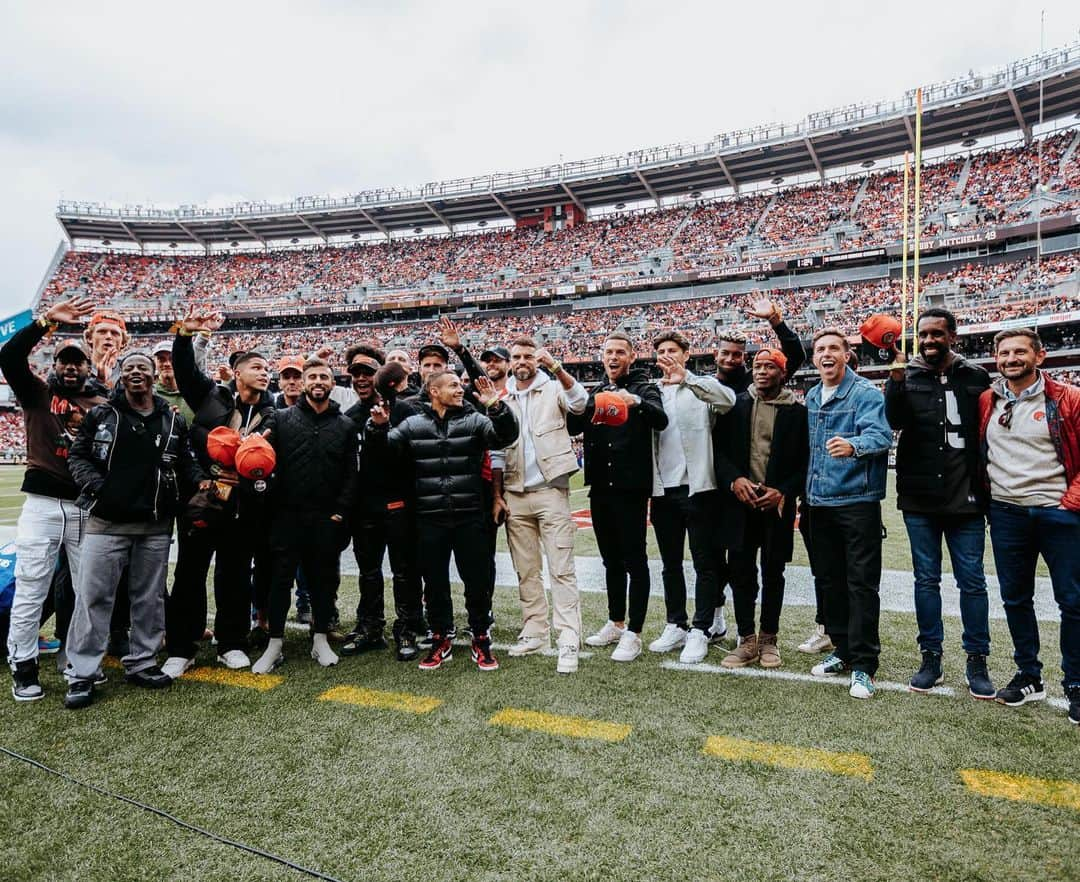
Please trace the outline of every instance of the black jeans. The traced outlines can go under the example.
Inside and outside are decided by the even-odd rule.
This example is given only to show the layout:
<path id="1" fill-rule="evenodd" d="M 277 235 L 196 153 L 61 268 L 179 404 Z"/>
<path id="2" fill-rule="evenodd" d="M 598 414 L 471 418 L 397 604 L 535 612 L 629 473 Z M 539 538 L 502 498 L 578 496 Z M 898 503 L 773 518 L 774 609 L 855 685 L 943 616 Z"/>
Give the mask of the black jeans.
<path id="1" fill-rule="evenodd" d="M 833 507 L 813 506 L 811 518 L 811 531 L 816 572 L 822 587 L 826 630 L 836 648 L 836 654 L 853 668 L 873 676 L 877 670 L 880 651 L 879 632 L 881 558 L 882 542 L 880 501 Z"/>
<path id="2" fill-rule="evenodd" d="M 613 491 L 593 489 L 589 492 L 594 532 L 605 570 L 609 617 L 613 621 L 625 621 L 630 631 L 640 634 L 646 617 L 650 590 L 650 578 L 646 548 L 646 514 L 649 497 L 641 492 Z M 627 582 L 629 578 L 629 617 L 627 620 Z"/>
<path id="3" fill-rule="evenodd" d="M 206 626 L 207 610 L 206 584 L 210 563 L 214 558 L 214 592 L 216 609 L 214 631 L 219 655 L 234 650 L 247 651 L 250 626 L 251 572 L 255 550 L 265 539 L 266 521 L 260 516 L 246 516 L 239 518 L 230 518 L 217 527 L 179 534 L 179 550 L 172 591 L 166 606 L 166 642 L 168 655 L 193 659 Z"/>
<path id="4" fill-rule="evenodd" d="M 665 488 L 664 495 L 651 497 L 651 519 L 663 564 L 662 572 L 667 622 L 686 629 L 688 621 L 686 609 L 686 587 L 683 564 L 684 550 L 688 534 L 695 575 L 695 608 L 692 626 L 705 631 L 712 625 L 719 589 L 716 561 L 717 492 L 713 491 L 691 495 L 686 485 L 675 488 Z"/>
<path id="5" fill-rule="evenodd" d="M 357 609 L 357 632 L 382 632 L 385 626 L 384 582 L 382 568 L 384 554 L 388 551 L 392 577 L 392 585 L 395 608 L 394 636 L 398 637 L 404 632 L 417 633 L 422 623 L 420 582 L 412 561 L 416 535 L 412 510 L 402 507 L 398 509 L 356 513 L 353 530 L 353 548 L 359 570 L 360 599 Z"/>
<path id="6" fill-rule="evenodd" d="M 270 529 L 271 570 L 269 604 L 269 636 L 282 639 L 292 599 L 292 589 L 298 566 L 302 566 L 307 580 L 311 601 L 313 633 L 328 633 L 340 577 L 339 561 L 342 548 L 347 541 L 347 526 L 330 520 L 332 512 L 310 511 L 281 511 L 276 514 Z"/>
<path id="7" fill-rule="evenodd" d="M 748 512 L 741 549 L 730 551 L 730 559 L 733 599 L 739 637 L 749 637 L 755 633 L 755 610 L 758 591 L 758 553 L 760 549 L 761 595 L 760 631 L 764 634 L 777 634 L 783 602 L 788 543 L 783 541 L 779 531 L 790 531 L 790 522 L 782 522 L 775 512 L 764 513 Z"/>
<path id="8" fill-rule="evenodd" d="M 425 585 L 428 619 L 431 631 L 444 636 L 454 623 L 449 574 L 451 552 L 464 585 L 465 603 L 470 627 L 475 637 L 486 634 L 491 624 L 490 538 L 481 511 L 455 514 L 421 515 L 417 518 L 417 552 Z"/>
<path id="9" fill-rule="evenodd" d="M 807 553 L 814 584 L 815 600 L 815 624 L 825 626 L 824 606 L 820 581 L 817 575 L 814 559 L 813 543 L 810 526 L 811 522 L 811 508 L 802 502 L 799 508 L 799 530 L 802 536 Z"/>

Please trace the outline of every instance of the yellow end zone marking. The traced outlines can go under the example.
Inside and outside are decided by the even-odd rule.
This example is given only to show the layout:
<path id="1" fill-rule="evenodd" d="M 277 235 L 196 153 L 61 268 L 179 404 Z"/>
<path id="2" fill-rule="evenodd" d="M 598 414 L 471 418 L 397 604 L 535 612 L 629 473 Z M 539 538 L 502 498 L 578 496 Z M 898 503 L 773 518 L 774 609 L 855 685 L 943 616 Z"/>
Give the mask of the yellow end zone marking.
<path id="1" fill-rule="evenodd" d="M 614 742 L 623 741 L 630 733 L 633 727 L 623 724 L 572 716 L 557 715 L 521 709 L 504 708 L 489 719 L 489 724 L 543 732 L 549 734 Z"/>
<path id="2" fill-rule="evenodd" d="M 225 685 L 262 691 L 271 690 L 285 681 L 282 676 L 271 674 L 265 674 L 261 675 L 242 670 L 235 670 L 217 667 L 195 667 L 184 673 L 180 679 L 187 681 L 195 681 L 219 685 Z"/>
<path id="3" fill-rule="evenodd" d="M 1080 783 L 1064 780 L 1043 779 L 1021 775 L 1015 775 L 981 769 L 965 769 L 960 771 L 960 776 L 968 789 L 980 795 L 1071 809 L 1080 811 Z"/>
<path id="4" fill-rule="evenodd" d="M 443 704 L 442 700 L 434 697 L 418 695 L 408 693 L 384 691 L 350 686 L 336 686 L 317 696 L 319 700 L 338 702 L 355 705 L 420 714 L 428 713 Z"/>
<path id="5" fill-rule="evenodd" d="M 873 768 L 870 758 L 864 754 L 835 752 L 814 748 L 806 748 L 789 745 L 740 739 L 721 736 L 710 736 L 706 741 L 703 752 L 708 755 L 738 762 L 750 762 L 786 768 L 797 768 L 858 777 L 868 780 L 873 778 Z"/>

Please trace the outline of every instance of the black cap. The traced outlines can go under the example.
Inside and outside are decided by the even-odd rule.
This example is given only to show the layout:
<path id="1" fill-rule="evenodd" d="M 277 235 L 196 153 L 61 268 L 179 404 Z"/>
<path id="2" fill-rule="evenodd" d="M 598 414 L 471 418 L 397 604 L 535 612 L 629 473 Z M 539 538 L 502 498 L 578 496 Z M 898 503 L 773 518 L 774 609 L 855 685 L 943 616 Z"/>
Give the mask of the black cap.
<path id="1" fill-rule="evenodd" d="M 450 353 L 446 347 L 437 343 L 431 343 L 420 347 L 418 354 L 418 361 L 422 361 L 426 355 L 435 354 L 439 356 L 448 364 L 450 363 Z"/>
<path id="2" fill-rule="evenodd" d="M 60 360 L 61 354 L 67 351 L 73 351 L 80 355 L 82 360 L 89 362 L 90 358 L 82 344 L 76 340 L 69 340 L 64 342 L 55 349 L 53 357 L 54 360 Z"/>
<path id="3" fill-rule="evenodd" d="M 479 359 L 481 362 L 489 360 L 493 357 L 506 361 L 510 361 L 510 353 L 505 347 L 497 346 L 485 350 L 480 354 Z"/>

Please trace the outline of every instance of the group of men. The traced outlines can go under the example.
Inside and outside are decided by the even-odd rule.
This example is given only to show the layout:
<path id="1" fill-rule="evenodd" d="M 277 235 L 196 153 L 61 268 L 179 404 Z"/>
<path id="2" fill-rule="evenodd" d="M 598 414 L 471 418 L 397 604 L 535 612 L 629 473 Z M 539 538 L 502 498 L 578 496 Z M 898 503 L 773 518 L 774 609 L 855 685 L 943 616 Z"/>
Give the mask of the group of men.
<path id="1" fill-rule="evenodd" d="M 272 367 L 260 352 L 233 353 L 228 374 L 211 379 L 205 364 L 206 342 L 223 321 L 221 314 L 192 312 L 176 325 L 175 339 L 149 353 L 128 350 L 123 321 L 77 299 L 53 306 L 0 350 L 0 365 L 25 409 L 28 439 L 27 498 L 18 528 L 17 589 L 8 646 L 16 700 L 40 698 L 36 642 L 44 601 L 63 547 L 76 592 L 62 655 L 69 708 L 89 705 L 116 622 L 117 587 L 126 584 L 124 676 L 133 685 L 162 688 L 191 668 L 206 631 L 206 581 L 213 558 L 218 663 L 265 675 L 284 661 L 284 633 L 294 585 L 317 663 L 333 665 L 341 553 L 351 541 L 361 577 L 356 625 L 339 650 L 351 655 L 386 647 L 382 564 L 390 554 L 396 657 L 430 671 L 452 661 L 456 635 L 450 586 L 451 554 L 463 585 L 472 660 L 482 672 L 498 669 L 490 638 L 496 540 L 502 525 L 518 580 L 523 622 L 510 657 L 554 652 L 559 673 L 576 672 L 582 634 L 569 480 L 579 467 L 571 439 L 581 434 L 592 521 L 606 580 L 609 621 L 583 641 L 626 663 L 640 656 L 650 592 L 646 537 L 650 519 L 662 561 L 666 626 L 648 648 L 696 664 L 727 631 L 723 589 L 730 584 L 738 639 L 721 665 L 780 667 L 780 616 L 797 521 L 807 543 L 817 594 L 817 628 L 798 649 L 828 654 L 811 671 L 817 677 L 847 677 L 853 698 L 871 698 L 880 654 L 879 594 L 888 456 L 898 429 L 897 499 L 911 542 L 922 663 L 909 688 L 925 692 L 942 682 L 941 543 L 946 539 L 960 591 L 967 682 L 972 696 L 1016 705 L 1045 697 L 1033 600 L 1037 557 L 1045 558 L 1061 614 L 1062 667 L 1071 723 L 1080 720 L 1080 393 L 1038 370 L 1046 355 L 1036 333 L 1023 328 L 994 338 L 999 380 L 955 353 L 956 323 L 950 312 L 931 308 L 918 317 L 917 355 L 909 364 L 899 352 L 883 394 L 853 369 L 849 338 L 839 328 L 820 328 L 812 338 L 812 359 L 820 380 L 801 403 L 788 383 L 805 358 L 804 346 L 769 300 L 756 300 L 746 312 L 772 324 L 779 345 L 759 348 L 748 365 L 745 336 L 720 334 L 714 377 L 689 370 L 690 344 L 678 330 L 663 331 L 652 340 L 659 381 L 639 366 L 634 340 L 618 330 L 605 336 L 600 356 L 605 378 L 588 391 L 537 341 L 525 336 L 472 357 L 449 318 L 440 320 L 440 342 L 420 347 L 414 376 L 409 353 L 360 342 L 344 354 L 350 385 L 337 386 L 327 350 L 280 360 L 278 397 L 268 393 Z M 1018 673 L 1000 690 L 988 673 L 989 606 L 982 561 L 987 517 Z M 91 316 L 85 343 L 58 346 L 48 381 L 31 374 L 29 352 L 48 332 Z M 168 551 L 175 522 L 179 549 L 172 591 L 166 592 Z M 687 538 L 696 582 L 690 615 L 683 557 Z M 263 653 L 251 661 L 253 611 Z M 547 558 L 550 607 L 542 571 Z"/>

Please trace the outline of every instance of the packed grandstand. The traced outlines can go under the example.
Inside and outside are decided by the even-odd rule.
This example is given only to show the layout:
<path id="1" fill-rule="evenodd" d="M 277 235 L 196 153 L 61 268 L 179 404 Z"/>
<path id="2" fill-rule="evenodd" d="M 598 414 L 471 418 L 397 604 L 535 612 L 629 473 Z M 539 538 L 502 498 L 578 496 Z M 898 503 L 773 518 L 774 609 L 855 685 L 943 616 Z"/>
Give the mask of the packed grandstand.
<path id="1" fill-rule="evenodd" d="M 817 180 L 786 183 L 762 164 L 758 181 L 738 182 L 719 158 L 731 187 L 663 196 L 638 174 L 654 205 L 583 199 L 566 185 L 562 199 L 519 213 L 493 193 L 494 204 L 508 210 L 455 228 L 445 204 L 421 200 L 443 224 L 444 233 L 419 226 L 392 230 L 377 223 L 378 208 L 356 209 L 382 231 L 329 236 L 323 214 L 295 215 L 314 235 L 271 241 L 238 219 L 217 238 L 199 235 L 200 217 L 208 223 L 221 211 L 150 212 L 189 234 L 186 242 L 139 239 L 139 228 L 117 211 L 63 204 L 57 214 L 67 236 L 38 292 L 33 309 L 82 293 L 124 315 L 138 345 L 154 345 L 191 304 L 214 306 L 228 316 L 211 355 L 223 363 L 231 351 L 256 348 L 272 358 L 367 340 L 412 351 L 436 337 L 434 319 L 449 313 L 475 352 L 525 333 L 537 336 L 585 382 L 599 377 L 598 352 L 604 333 L 617 327 L 630 333 L 643 360 L 651 357 L 651 339 L 659 329 L 678 328 L 689 338 L 699 369 L 708 369 L 718 329 L 741 329 L 753 344 L 765 341 L 769 327 L 742 310 L 755 290 L 777 303 L 789 325 L 806 339 L 824 323 L 855 333 L 867 314 L 901 312 L 904 161 L 893 152 L 866 153 L 864 161 L 828 167 L 809 145 Z M 977 358 L 988 354 L 989 338 L 1006 323 L 1038 325 L 1054 354 L 1050 367 L 1075 380 L 1080 353 L 1080 131 L 1075 99 L 1054 106 L 1069 113 L 1041 123 L 1023 116 L 1030 102 L 1021 96 L 1016 124 L 987 131 L 959 131 L 921 167 L 921 304 L 947 306 L 959 317 L 962 350 Z M 6 414 L 0 424 L 0 456 L 20 448 L 19 417 Z M 1071 76 L 1080 71 L 1080 47 L 1070 47 L 1051 59 Z M 888 354 L 869 352 L 863 370 L 873 375 Z M 90 228 L 119 230 L 125 241 L 79 233 Z M 959 85 L 957 109 L 979 90 Z M 48 369 L 51 346 L 38 352 L 41 369 Z M 837 138 L 855 138 L 856 129 L 838 129 Z"/>

